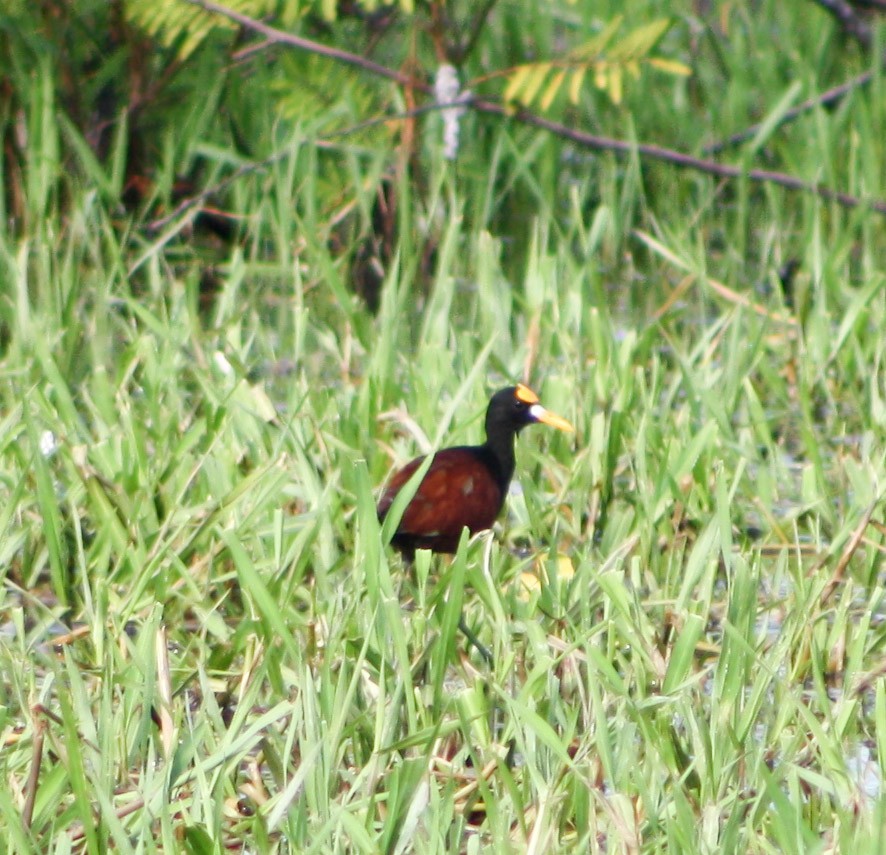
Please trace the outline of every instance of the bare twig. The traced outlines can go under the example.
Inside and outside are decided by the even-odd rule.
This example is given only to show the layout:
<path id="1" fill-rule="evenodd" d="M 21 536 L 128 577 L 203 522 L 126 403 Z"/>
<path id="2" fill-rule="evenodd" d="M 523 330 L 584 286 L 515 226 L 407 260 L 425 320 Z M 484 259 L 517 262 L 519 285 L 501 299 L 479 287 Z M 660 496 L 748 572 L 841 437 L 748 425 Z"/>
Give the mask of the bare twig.
<path id="1" fill-rule="evenodd" d="M 845 207 L 852 208 L 866 205 L 879 213 L 886 215 L 886 201 L 873 199 L 865 200 L 785 173 L 769 170 L 754 169 L 748 170 L 703 159 L 652 144 L 634 143 L 595 135 L 573 129 L 524 110 L 515 114 L 514 118 L 528 125 L 546 129 L 561 137 L 597 150 L 607 150 L 622 154 L 637 153 L 647 157 L 715 176 L 735 179 L 744 177 L 754 182 L 769 183 L 789 189 L 802 191 L 836 202 Z M 475 101 L 470 104 L 481 112 L 507 115 L 507 109 L 501 105 L 483 101 Z"/>
<path id="2" fill-rule="evenodd" d="M 188 0 L 186 1 L 200 7 L 207 11 L 220 15 L 238 23 L 249 30 L 262 34 L 269 42 L 285 44 L 315 54 L 339 61 L 344 64 L 354 66 L 377 76 L 385 77 L 402 85 L 416 85 L 416 82 L 407 75 L 355 54 L 279 30 L 230 8 L 208 0 Z M 430 87 L 424 86 L 419 87 L 429 92 Z"/>
<path id="3" fill-rule="evenodd" d="M 873 73 L 868 71 L 815 97 L 808 100 L 786 112 L 777 123 L 777 128 L 787 124 L 809 111 L 818 107 L 828 107 L 837 103 L 849 93 L 870 83 L 873 78 Z M 868 50 L 872 47 L 873 39 L 870 28 L 851 4 L 842 0 L 813 0 L 834 16 L 845 32 L 856 39 L 864 49 Z M 716 142 L 704 147 L 702 151 L 707 155 L 715 154 L 753 138 L 762 125 L 758 123 L 742 131 L 732 135 L 725 140 Z M 878 4 L 877 8 L 886 9 L 886 5 Z M 881 60 L 886 64 L 886 54 Z"/>
<path id="4" fill-rule="evenodd" d="M 456 65 L 460 65 L 473 51 L 490 13 L 498 0 L 487 0 L 476 12 L 473 20 L 470 26 L 468 39 L 464 44 L 460 44 L 453 52 L 451 59 Z"/>
<path id="5" fill-rule="evenodd" d="M 866 50 L 870 50 L 873 40 L 871 30 L 852 5 L 844 0 L 815 0 L 818 4 L 832 15 L 840 25 L 844 32 L 856 40 Z"/>
<path id="6" fill-rule="evenodd" d="M 118 820 L 124 818 L 141 809 L 145 806 L 144 798 L 137 794 L 132 801 L 115 811 L 115 815 Z M 80 823 L 76 823 L 69 829 L 69 836 L 71 841 L 78 842 L 86 836 L 86 828 Z"/>
<path id="7" fill-rule="evenodd" d="M 807 112 L 820 107 L 829 107 L 837 103 L 854 90 L 868 85 L 873 80 L 873 72 L 867 71 L 848 81 L 833 88 L 786 111 L 777 124 L 780 127 L 793 121 Z M 703 147 L 702 152 L 706 155 L 716 154 L 728 148 L 734 147 L 754 137 L 762 126 L 762 123 L 757 123 L 720 141 L 715 142 Z"/>

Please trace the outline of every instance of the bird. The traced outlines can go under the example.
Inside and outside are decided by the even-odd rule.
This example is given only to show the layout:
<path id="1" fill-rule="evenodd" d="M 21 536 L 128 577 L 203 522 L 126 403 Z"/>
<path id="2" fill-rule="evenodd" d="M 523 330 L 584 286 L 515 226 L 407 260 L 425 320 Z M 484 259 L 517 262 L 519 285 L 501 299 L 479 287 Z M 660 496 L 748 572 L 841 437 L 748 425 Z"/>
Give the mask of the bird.
<path id="1" fill-rule="evenodd" d="M 426 549 L 436 553 L 451 554 L 456 552 L 464 527 L 472 534 L 491 528 L 501 512 L 515 466 L 514 438 L 528 424 L 541 423 L 566 432 L 575 432 L 572 424 L 562 417 L 544 408 L 535 393 L 522 383 L 495 391 L 489 402 L 485 419 L 486 441 L 481 445 L 444 448 L 436 453 L 414 495 L 405 508 L 391 543 L 411 563 L 417 549 Z M 423 463 L 425 456 L 414 459 L 393 475 L 382 492 L 377 507 L 379 522 L 384 520 L 399 492 Z"/>

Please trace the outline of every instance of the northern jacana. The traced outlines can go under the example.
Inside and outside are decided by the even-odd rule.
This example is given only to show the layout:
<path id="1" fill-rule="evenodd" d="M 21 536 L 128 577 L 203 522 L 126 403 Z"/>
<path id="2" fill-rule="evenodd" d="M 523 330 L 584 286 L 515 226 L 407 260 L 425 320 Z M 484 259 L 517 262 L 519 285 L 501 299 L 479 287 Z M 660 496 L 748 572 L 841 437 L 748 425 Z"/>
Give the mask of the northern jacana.
<path id="1" fill-rule="evenodd" d="M 564 431 L 574 431 L 573 427 L 567 420 L 545 409 L 534 392 L 523 384 L 498 390 L 490 399 L 485 420 L 486 440 L 482 445 L 450 447 L 437 452 L 423 479 L 404 512 L 391 543 L 410 561 L 416 549 L 427 549 L 439 553 L 456 553 L 463 528 L 467 528 L 471 534 L 491 528 L 502 509 L 515 466 L 514 441 L 517 434 L 529 424 L 542 423 Z M 384 489 L 377 508 L 380 521 L 384 519 L 398 493 L 420 466 L 425 457 L 417 457 L 397 472 Z"/>

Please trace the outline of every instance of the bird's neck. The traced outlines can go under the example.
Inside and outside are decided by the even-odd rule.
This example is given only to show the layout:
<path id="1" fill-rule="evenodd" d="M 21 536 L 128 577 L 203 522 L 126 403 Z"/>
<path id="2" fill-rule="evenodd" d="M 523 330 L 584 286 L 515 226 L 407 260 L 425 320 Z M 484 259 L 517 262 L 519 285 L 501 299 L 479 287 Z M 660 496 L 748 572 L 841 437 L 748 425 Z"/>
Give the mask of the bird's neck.
<path id="1" fill-rule="evenodd" d="M 514 435 L 510 434 L 506 436 L 488 437 L 484 446 L 496 468 L 496 479 L 504 495 L 514 473 L 515 466 Z"/>

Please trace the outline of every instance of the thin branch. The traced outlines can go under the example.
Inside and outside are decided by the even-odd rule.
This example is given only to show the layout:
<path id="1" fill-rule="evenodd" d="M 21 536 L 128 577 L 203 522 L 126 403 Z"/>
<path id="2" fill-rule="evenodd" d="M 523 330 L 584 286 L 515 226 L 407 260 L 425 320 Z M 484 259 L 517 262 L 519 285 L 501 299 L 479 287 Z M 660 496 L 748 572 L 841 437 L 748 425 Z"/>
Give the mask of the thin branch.
<path id="1" fill-rule="evenodd" d="M 867 71 L 848 81 L 808 100 L 786 112 L 775 127 L 781 127 L 809 111 L 818 107 L 828 107 L 834 105 L 849 93 L 870 83 L 873 78 L 873 72 Z M 855 38 L 865 50 L 870 50 L 873 41 L 871 30 L 852 5 L 842 0 L 812 0 L 833 15 L 846 33 Z M 755 136 L 762 123 L 758 123 L 742 131 L 734 134 L 725 140 L 710 144 L 702 149 L 705 155 L 715 154 L 744 142 Z M 878 8 L 886 9 L 886 5 L 879 4 Z M 886 64 L 886 54 L 881 60 Z"/>
<path id="2" fill-rule="evenodd" d="M 767 183 L 812 194 L 851 209 L 865 205 L 886 216 L 886 201 L 874 199 L 866 200 L 781 172 L 757 169 L 748 170 L 703 159 L 652 144 L 634 143 L 596 135 L 572 128 L 524 109 L 513 110 L 508 106 L 482 99 L 465 99 L 463 103 L 478 112 L 512 119 L 527 125 L 546 130 L 562 138 L 592 149 L 629 155 L 635 152 L 646 157 L 723 178 L 738 179 L 743 177 L 755 182 Z M 280 31 L 250 17 L 209 0 L 185 0 L 192 4 L 230 19 L 274 42 L 283 43 L 316 54 L 328 57 L 396 82 L 430 94 L 431 88 L 428 84 L 354 54 Z"/>
<path id="3" fill-rule="evenodd" d="M 425 84 L 420 86 L 410 76 L 355 54 L 279 30 L 230 8 L 208 0 L 185 0 L 192 4 L 241 24 L 245 28 L 263 35 L 270 42 L 285 44 L 315 54 L 339 61 L 344 64 L 353 66 L 377 76 L 385 77 L 402 85 L 410 85 L 430 92 L 430 87 Z"/>
<path id="4" fill-rule="evenodd" d="M 866 206 L 879 213 L 886 215 L 886 201 L 874 199 L 864 199 L 811 182 L 786 173 L 769 170 L 754 169 L 748 170 L 703 159 L 652 144 L 634 143 L 595 135 L 573 129 L 522 109 L 514 115 L 515 119 L 531 126 L 545 129 L 561 137 L 593 149 L 611 151 L 621 154 L 628 154 L 635 151 L 643 156 L 719 177 L 737 179 L 744 177 L 755 182 L 769 183 L 789 189 L 803 191 L 831 201 L 835 201 L 847 208 Z M 507 109 L 501 105 L 483 101 L 474 101 L 469 104 L 478 111 L 500 115 L 508 115 Z"/>
<path id="5" fill-rule="evenodd" d="M 115 811 L 115 817 L 120 820 L 145 807 L 145 800 L 133 790 L 129 793 L 136 796 L 133 800 Z M 82 823 L 75 823 L 68 831 L 71 842 L 80 842 L 86 835 L 86 829 Z M 176 795 L 172 800 L 180 800 L 184 796 Z"/>
<path id="6" fill-rule="evenodd" d="M 486 2 L 478 9 L 470 26 L 470 33 L 467 41 L 456 48 L 452 57 L 452 61 L 457 65 L 461 65 L 474 49 L 487 20 L 489 15 L 496 4 L 498 0 L 486 0 Z"/>
<path id="7" fill-rule="evenodd" d="M 873 74 L 870 70 L 844 83 L 832 88 L 817 96 L 809 99 L 785 112 L 775 127 L 780 127 L 793 121 L 805 113 L 817 108 L 833 106 L 854 90 L 868 85 L 873 79 Z M 758 123 L 732 135 L 724 140 L 715 142 L 703 147 L 702 152 L 706 155 L 716 154 L 728 148 L 734 147 L 754 137 L 761 128 L 763 123 Z"/>
<path id="8" fill-rule="evenodd" d="M 845 33 L 855 39 L 866 50 L 870 49 L 873 41 L 873 37 L 870 29 L 866 23 L 857 13 L 852 4 L 843 0 L 815 0 L 815 2 L 831 14 L 837 21 Z"/>

